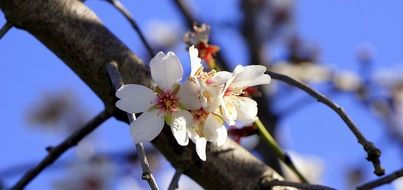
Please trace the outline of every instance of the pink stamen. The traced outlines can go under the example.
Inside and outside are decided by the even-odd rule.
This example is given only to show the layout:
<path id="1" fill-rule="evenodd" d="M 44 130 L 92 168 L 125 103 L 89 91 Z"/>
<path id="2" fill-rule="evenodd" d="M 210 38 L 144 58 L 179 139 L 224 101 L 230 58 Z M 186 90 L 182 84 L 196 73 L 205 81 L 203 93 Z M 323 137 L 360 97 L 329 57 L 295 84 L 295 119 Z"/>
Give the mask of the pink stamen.
<path id="1" fill-rule="evenodd" d="M 207 85 L 210 85 L 214 83 L 214 80 L 210 78 L 211 79 L 207 79 L 206 82 Z"/>
<path id="2" fill-rule="evenodd" d="M 224 97 L 225 96 L 231 95 L 231 92 L 234 90 L 232 88 L 228 87 L 224 93 Z"/>
<path id="3" fill-rule="evenodd" d="M 169 91 L 167 91 L 162 94 L 158 95 L 157 99 L 156 100 L 156 105 L 159 110 L 165 112 L 173 112 L 178 111 L 179 102 L 178 98 Z"/>

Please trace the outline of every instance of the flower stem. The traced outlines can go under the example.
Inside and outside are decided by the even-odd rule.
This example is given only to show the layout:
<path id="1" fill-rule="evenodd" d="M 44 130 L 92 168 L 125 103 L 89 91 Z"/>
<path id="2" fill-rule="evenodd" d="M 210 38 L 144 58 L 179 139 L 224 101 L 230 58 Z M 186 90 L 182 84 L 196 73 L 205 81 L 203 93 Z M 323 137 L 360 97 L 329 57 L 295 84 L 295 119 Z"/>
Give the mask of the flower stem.
<path id="1" fill-rule="evenodd" d="M 257 119 L 254 124 L 258 131 L 260 136 L 275 153 L 278 158 L 284 163 L 293 171 L 295 175 L 297 175 L 301 182 L 308 183 L 309 183 L 305 177 L 302 174 L 296 167 L 293 163 L 290 157 L 281 149 L 279 145 L 269 132 L 267 130 L 263 123 L 258 119 Z"/>

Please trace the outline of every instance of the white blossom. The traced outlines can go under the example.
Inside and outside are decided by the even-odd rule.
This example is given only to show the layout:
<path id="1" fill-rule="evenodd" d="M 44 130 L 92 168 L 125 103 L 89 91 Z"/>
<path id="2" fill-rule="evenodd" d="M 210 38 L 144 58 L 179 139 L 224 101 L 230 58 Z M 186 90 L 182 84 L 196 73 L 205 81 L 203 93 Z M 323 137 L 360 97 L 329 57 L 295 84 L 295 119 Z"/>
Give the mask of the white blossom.
<path id="1" fill-rule="evenodd" d="M 266 68 L 263 66 L 237 66 L 232 73 L 224 71 L 218 72 L 214 70 L 205 72 L 198 56 L 198 50 L 192 46 L 189 49 L 191 69 L 189 78 L 179 85 L 183 75 L 182 66 L 175 54 L 171 52 L 165 54 L 160 52 L 152 59 L 150 64 L 151 70 L 151 76 L 157 85 L 154 91 L 144 86 L 133 84 L 124 85 L 117 91 L 116 96 L 121 99 L 116 103 L 117 107 L 129 113 L 143 113 L 139 118 L 131 123 L 131 131 L 136 143 L 146 141 L 150 141 L 156 137 L 161 131 L 164 125 L 164 120 L 171 128 L 172 132 L 178 143 L 183 146 L 187 146 L 189 138 L 196 144 L 196 152 L 201 160 L 206 160 L 206 146 L 208 141 L 218 146 L 222 146 L 226 142 L 228 134 L 225 124 L 232 125 L 237 121 L 241 122 L 245 124 L 250 124 L 257 119 L 257 103 L 249 97 L 243 96 L 243 92 L 246 88 L 262 84 L 268 84 L 271 79 L 269 75 L 265 74 Z"/>
<path id="2" fill-rule="evenodd" d="M 254 122 L 257 118 L 257 104 L 252 98 L 246 97 L 241 96 L 244 90 L 248 87 L 264 84 L 268 84 L 271 80 L 270 76 L 264 73 L 267 69 L 263 66 L 257 65 L 243 66 L 239 65 L 234 69 L 233 73 L 225 72 L 227 71 L 218 72 L 214 78 L 215 82 L 220 83 L 225 82 L 225 86 L 221 93 L 222 97 L 220 106 L 224 121 L 230 125 L 234 125 L 236 120 L 240 121 L 244 124 L 250 124 Z"/>
<path id="3" fill-rule="evenodd" d="M 169 125 L 174 136 L 178 143 L 183 146 L 187 145 L 189 140 L 188 135 L 187 128 L 192 120 L 192 116 L 187 109 L 181 109 L 180 103 L 182 99 L 179 93 L 180 87 L 179 82 L 181 81 L 183 74 L 182 66 L 176 55 L 172 52 L 165 53 L 160 52 L 150 61 L 151 76 L 157 85 L 155 91 L 143 86 L 135 84 L 130 84 L 124 85 L 116 92 L 116 96 L 121 99 L 115 104 L 118 108 L 129 113 L 142 113 L 139 118 L 131 123 L 131 132 L 135 142 L 136 143 L 153 140 L 161 132 L 164 125 L 164 120 Z"/>

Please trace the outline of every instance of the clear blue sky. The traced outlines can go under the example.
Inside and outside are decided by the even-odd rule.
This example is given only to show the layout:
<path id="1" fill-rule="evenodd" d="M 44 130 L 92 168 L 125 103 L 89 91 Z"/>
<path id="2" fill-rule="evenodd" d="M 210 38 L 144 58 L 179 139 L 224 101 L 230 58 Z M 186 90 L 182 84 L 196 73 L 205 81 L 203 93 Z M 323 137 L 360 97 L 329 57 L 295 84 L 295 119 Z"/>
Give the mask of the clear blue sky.
<path id="1" fill-rule="evenodd" d="M 50 135 L 38 130 L 27 127 L 26 116 L 27 111 L 45 92 L 60 91 L 70 88 L 79 97 L 81 106 L 87 110 L 90 117 L 102 109 L 102 103 L 78 77 L 54 55 L 28 33 L 17 29 L 12 29 L 0 42 L 0 62 L 2 66 L 0 73 L 0 118 L 3 122 L 0 132 L 0 170 L 16 164 L 39 160 L 46 154 L 45 147 L 59 143 L 63 135 Z M 403 37 L 403 20 L 402 1 L 366 1 L 362 0 L 352 1 L 336 1 L 306 0 L 297 2 L 295 16 L 296 28 L 301 37 L 321 48 L 321 61 L 331 64 L 338 68 L 356 71 L 358 67 L 355 57 L 357 45 L 363 42 L 370 42 L 376 46 L 375 69 L 400 68 L 403 61 Z M 371 164 L 365 161 L 365 155 L 353 136 L 337 115 L 326 107 L 318 103 L 313 104 L 292 115 L 281 122 L 282 132 L 291 140 L 286 143 L 288 149 L 302 153 L 316 155 L 325 161 L 324 184 L 340 189 L 344 189 L 343 177 L 347 167 L 360 163 L 374 179 Z M 382 161 L 388 172 L 397 169 L 403 165 L 401 155 L 397 155 L 397 146 L 383 139 L 384 135 L 381 125 L 369 115 L 367 111 L 348 96 L 336 96 L 335 101 L 344 107 L 366 136 L 375 143 L 382 142 L 379 146 L 383 149 Z M 103 1 L 88 0 L 87 3 L 104 22 L 106 26 L 129 46 L 134 52 L 138 52 L 141 57 L 145 57 L 145 51 L 136 35 L 122 16 Z M 170 1 L 134 1 L 124 0 L 123 2 L 133 14 L 143 29 L 150 20 L 161 20 L 181 24 L 181 18 Z M 127 126 L 112 119 L 97 130 L 97 142 L 104 151 L 127 149 L 132 146 Z M 211 22 L 239 17 L 237 1 L 199 1 L 191 1 L 192 9 L 201 19 Z M 246 58 L 243 42 L 233 32 L 226 30 L 222 32 L 213 28 L 221 44 L 225 56 L 234 64 L 245 64 Z M 58 172 L 46 172 L 31 183 L 28 189 L 49 189 L 49 179 Z M 175 49 L 183 60 L 187 60 L 186 52 L 180 47 Z M 5 182 L 11 185 L 18 178 L 9 178 Z M 0 12 L 0 25 L 6 21 Z M 378 189 L 393 189 L 390 185 Z"/>

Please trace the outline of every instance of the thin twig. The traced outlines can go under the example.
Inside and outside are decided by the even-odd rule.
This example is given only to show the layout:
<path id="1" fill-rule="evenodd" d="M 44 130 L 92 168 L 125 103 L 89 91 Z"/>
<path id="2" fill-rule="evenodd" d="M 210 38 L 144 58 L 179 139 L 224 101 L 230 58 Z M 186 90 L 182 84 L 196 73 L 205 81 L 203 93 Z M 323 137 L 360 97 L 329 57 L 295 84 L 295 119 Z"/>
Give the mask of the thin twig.
<path id="1" fill-rule="evenodd" d="M 274 79 L 282 81 L 288 84 L 296 87 L 304 91 L 313 97 L 317 99 L 317 101 L 322 102 L 333 110 L 339 115 L 356 137 L 358 141 L 363 147 L 367 154 L 367 160 L 372 162 L 374 168 L 374 172 L 377 176 L 381 176 L 385 174 L 385 170 L 382 168 L 380 160 L 381 152 L 374 144 L 366 139 L 350 118 L 341 107 L 333 102 L 328 98 L 322 94 L 302 83 L 285 75 L 279 74 L 268 70 L 268 74 Z"/>
<path id="2" fill-rule="evenodd" d="M 139 34 L 139 36 L 142 42 L 146 48 L 151 57 L 153 57 L 155 53 L 154 52 L 151 46 L 147 41 L 145 36 L 142 32 L 140 28 L 137 23 L 131 15 L 130 13 L 119 0 L 105 0 L 108 2 L 117 9 L 120 13 L 124 15 L 124 16 L 131 25 L 135 31 Z"/>
<path id="3" fill-rule="evenodd" d="M 262 182 L 262 189 L 265 189 L 270 190 L 275 186 L 281 186 L 292 187 L 300 189 L 309 190 L 336 190 L 333 188 L 321 185 L 317 185 L 300 183 L 291 182 L 287 181 L 272 180 L 270 181 L 266 180 Z"/>
<path id="4" fill-rule="evenodd" d="M 401 168 L 401 169 L 394 172 L 390 174 L 377 179 L 369 182 L 357 187 L 356 189 L 359 190 L 367 190 L 372 189 L 391 182 L 401 177 L 403 177 L 403 168 Z"/>
<path id="5" fill-rule="evenodd" d="M 279 117 L 283 119 L 286 117 L 288 117 L 306 107 L 310 105 L 315 102 L 309 97 L 304 96 L 304 97 L 301 98 L 292 103 L 291 103 L 285 108 L 279 111 L 278 112 Z M 324 94 L 328 94 L 328 97 L 332 97 L 335 95 L 340 95 L 336 93 L 338 92 L 336 91 L 331 91 Z"/>
<path id="6" fill-rule="evenodd" d="M 137 145 L 136 143 L 136 150 L 143 170 L 142 179 L 147 181 L 149 185 L 152 190 L 157 190 L 159 189 L 155 179 L 151 171 L 150 166 L 147 159 L 143 144 L 142 143 L 138 143 Z M 111 62 L 106 65 L 106 68 L 110 79 L 116 91 L 120 88 L 123 84 L 122 78 L 116 62 Z M 131 122 L 135 120 L 135 114 L 128 114 L 129 122 Z"/>
<path id="7" fill-rule="evenodd" d="M 176 169 L 175 173 L 172 179 L 168 188 L 168 190 L 174 190 L 178 189 L 178 183 L 182 174 L 183 174 L 183 171 L 180 169 Z"/>
<path id="8" fill-rule="evenodd" d="M 0 38 L 1 40 L 3 36 L 13 27 L 12 23 L 7 21 L 2 27 L 0 30 Z"/>
<path id="9" fill-rule="evenodd" d="M 40 163 L 30 170 L 26 172 L 22 178 L 10 189 L 14 190 L 18 190 L 22 189 L 29 183 L 37 176 L 47 167 L 57 160 L 61 155 L 69 149 L 75 146 L 85 137 L 97 128 L 98 126 L 111 117 L 111 113 L 104 110 L 98 114 L 87 123 L 81 128 L 77 130 L 67 138 L 61 143 L 55 147 L 47 147 L 48 154 Z"/>

